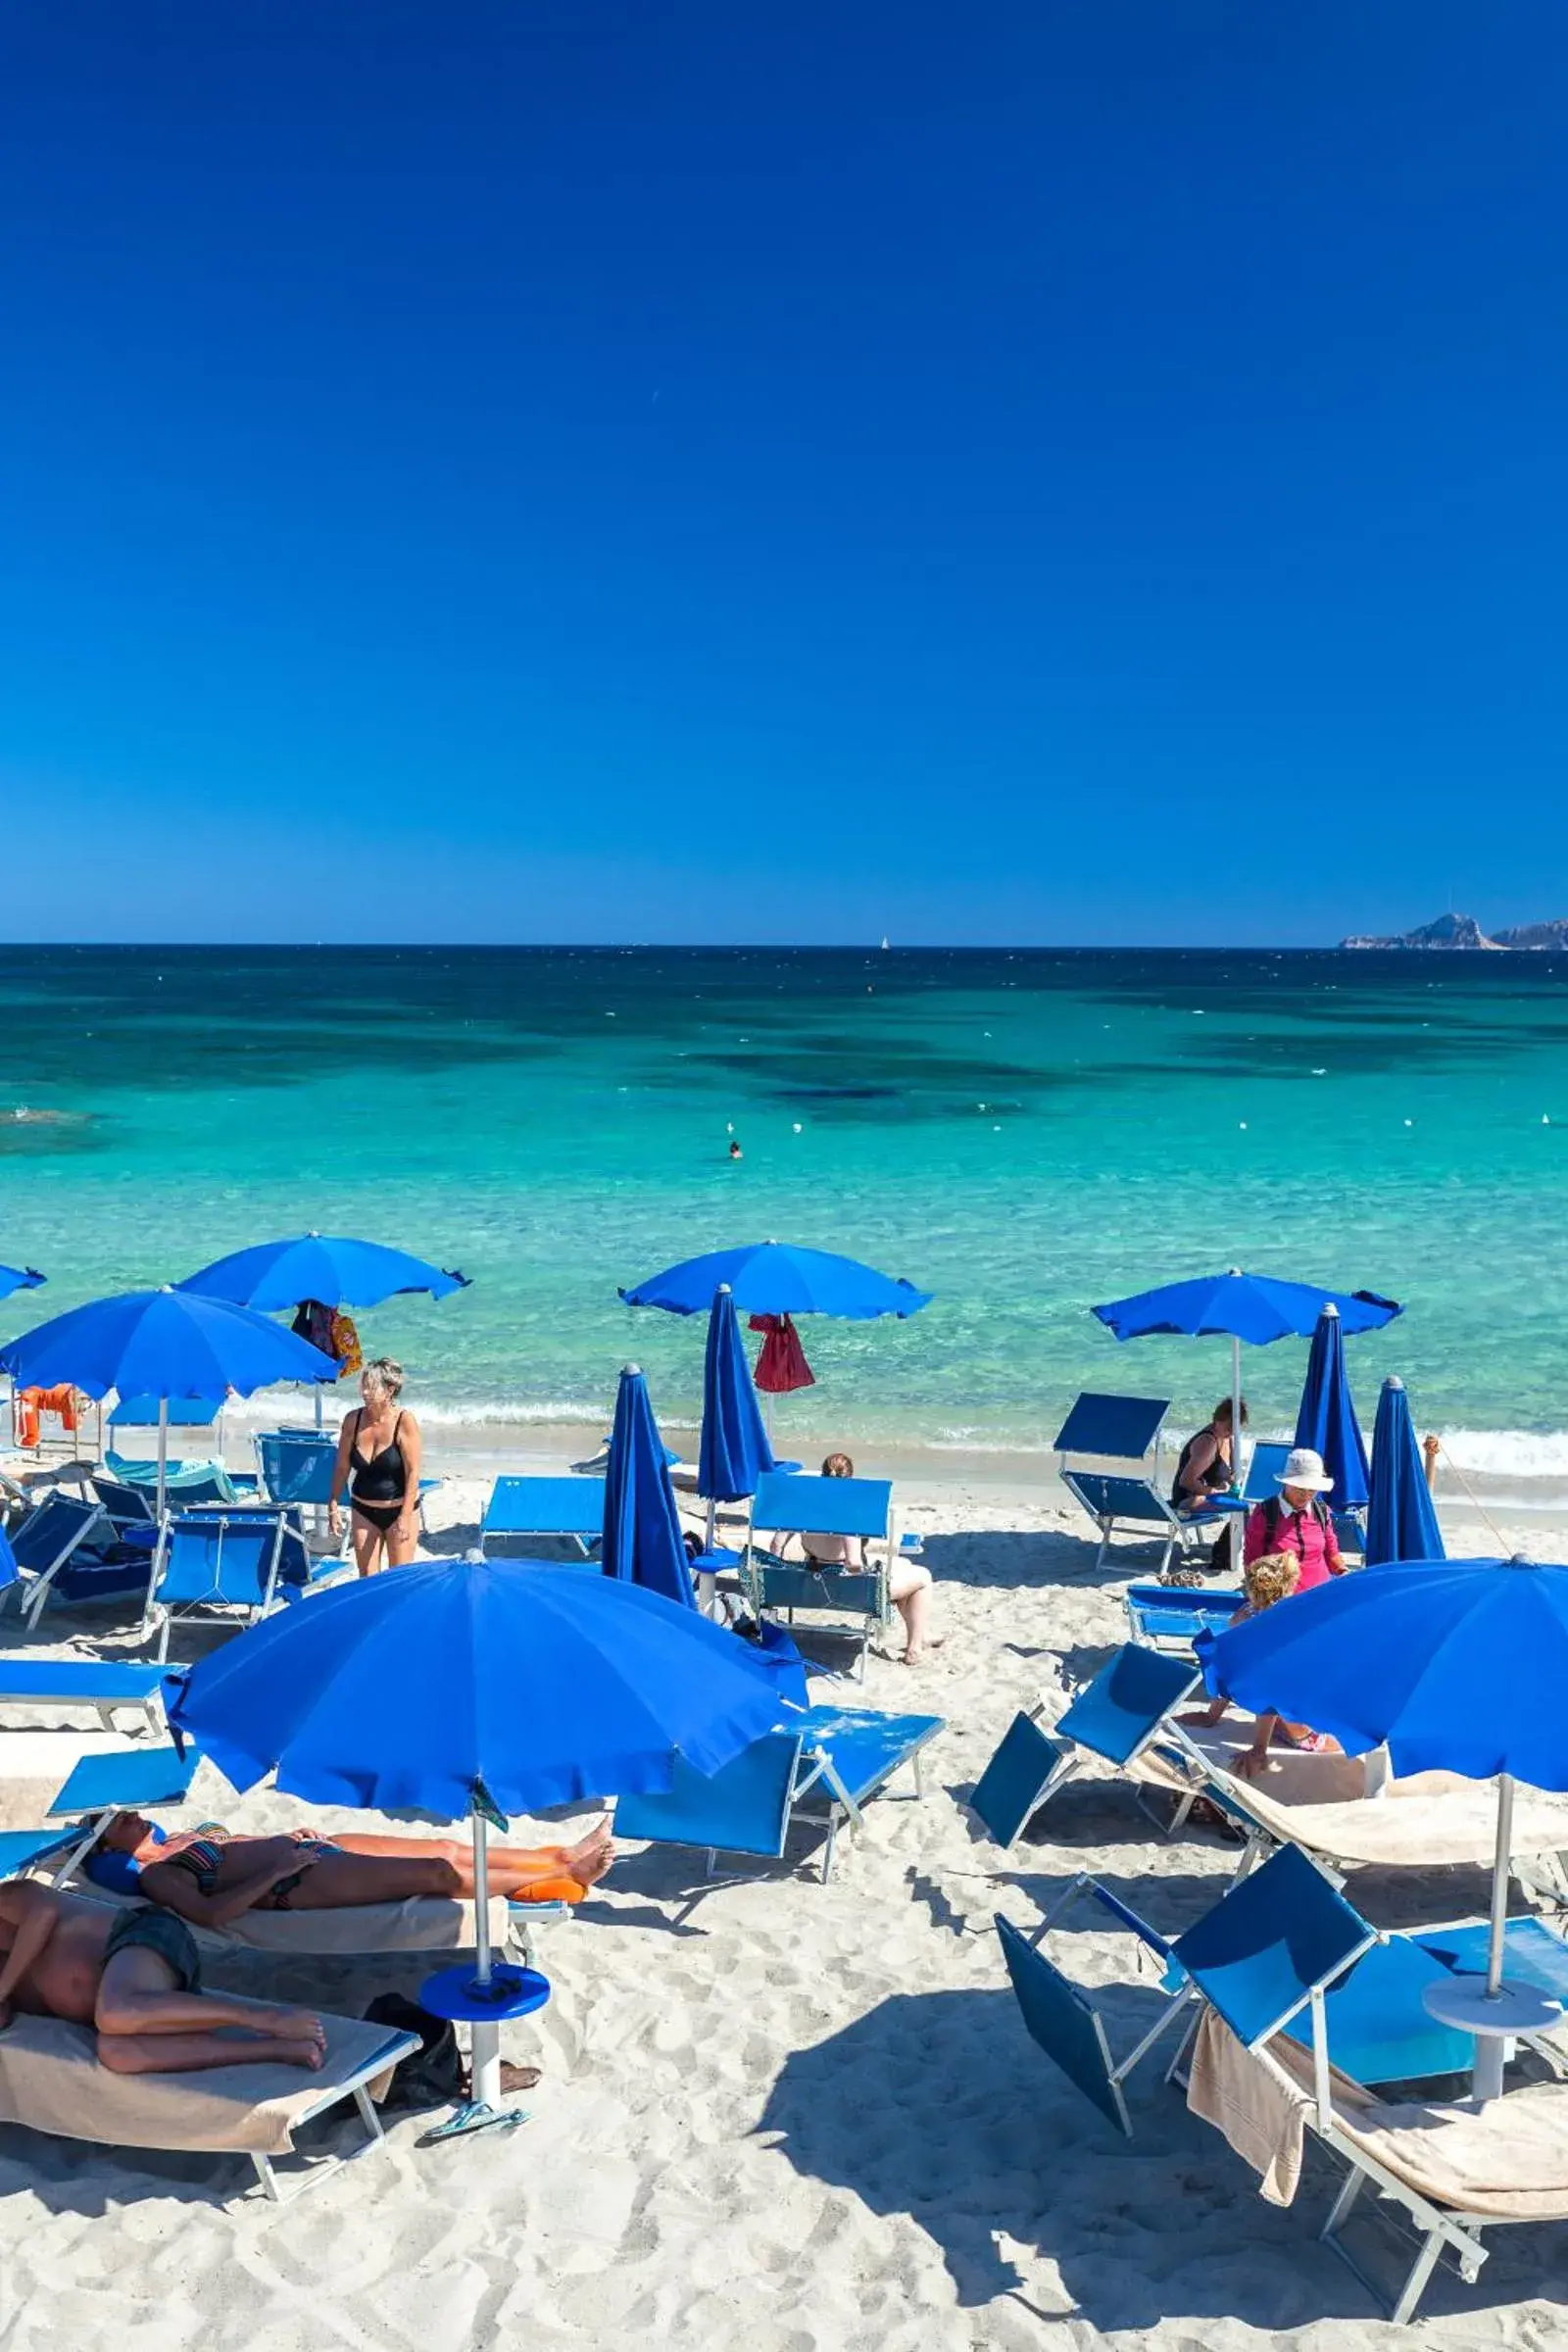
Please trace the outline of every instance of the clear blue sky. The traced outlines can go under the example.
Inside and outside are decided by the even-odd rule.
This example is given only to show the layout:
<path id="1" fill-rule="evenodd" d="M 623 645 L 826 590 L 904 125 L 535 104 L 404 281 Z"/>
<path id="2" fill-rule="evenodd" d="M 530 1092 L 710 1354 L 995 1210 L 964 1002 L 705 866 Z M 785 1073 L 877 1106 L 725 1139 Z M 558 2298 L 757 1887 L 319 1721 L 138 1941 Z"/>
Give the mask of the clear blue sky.
<path id="1" fill-rule="evenodd" d="M 0 933 L 9 937 L 1306 941 L 1424 918 L 1453 897 L 1490 922 L 1567 912 L 1568 21 L 1560 0 L 13 0 L 0 25 L 0 762 L 8 855 Z"/>

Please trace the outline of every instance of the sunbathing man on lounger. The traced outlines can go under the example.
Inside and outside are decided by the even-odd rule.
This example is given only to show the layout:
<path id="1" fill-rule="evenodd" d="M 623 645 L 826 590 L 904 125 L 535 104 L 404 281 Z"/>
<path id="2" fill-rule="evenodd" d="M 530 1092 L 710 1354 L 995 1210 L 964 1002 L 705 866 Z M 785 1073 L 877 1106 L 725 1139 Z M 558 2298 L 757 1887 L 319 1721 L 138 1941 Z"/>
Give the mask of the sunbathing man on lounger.
<path id="1" fill-rule="evenodd" d="M 235 2001 L 201 1990 L 199 1954 L 189 1929 L 170 1912 L 146 1904 L 117 1912 L 33 1881 L 20 1880 L 0 1886 L 0 2033 L 18 2011 L 95 2027 L 99 2063 L 119 2074 L 171 2073 L 247 2063 L 282 2063 L 314 2070 L 323 2064 L 324 2033 L 318 2018 L 297 2009 Z M 243 2035 L 217 2031 L 243 2027 Z"/>
<path id="2" fill-rule="evenodd" d="M 472 1851 L 460 1842 L 353 1834 L 329 1838 L 308 1829 L 273 1837 L 239 1836 L 212 1821 L 156 1842 L 151 1822 L 131 1811 L 113 1819 L 101 1839 L 108 1848 L 132 1856 L 140 1865 L 139 1889 L 147 1898 L 202 1928 L 220 1929 L 249 1910 L 279 1911 L 363 1906 L 430 1896 L 473 1899 Z M 534 1849 L 491 1844 L 487 1859 L 490 1891 L 510 1899 L 578 1902 L 610 1867 L 614 1855 L 608 1819 L 573 1846 Z"/>

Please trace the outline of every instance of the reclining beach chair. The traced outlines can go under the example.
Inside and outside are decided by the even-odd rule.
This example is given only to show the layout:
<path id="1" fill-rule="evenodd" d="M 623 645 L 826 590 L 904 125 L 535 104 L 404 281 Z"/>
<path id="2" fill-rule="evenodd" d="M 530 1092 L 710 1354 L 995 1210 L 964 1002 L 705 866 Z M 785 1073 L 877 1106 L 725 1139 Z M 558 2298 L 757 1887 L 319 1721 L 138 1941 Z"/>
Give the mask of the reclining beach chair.
<path id="1" fill-rule="evenodd" d="M 53 1659 L 16 1653 L 0 1653 L 0 1707 L 60 1704 L 94 1709 L 104 1731 L 117 1731 L 116 1714 L 125 1710 L 139 1711 L 148 1732 L 163 1730 L 161 1688 L 165 1675 L 181 1669 L 155 1663 L 85 1659 Z"/>
<path id="2" fill-rule="evenodd" d="M 16 1580 L 0 1579 L 0 1584 L 14 1584 L 25 1623 L 34 1626 L 46 1605 L 95 1605 L 144 1592 L 157 1530 L 152 1522 L 117 1521 L 102 1501 L 56 1493 L 44 1496 L 10 1533 L 9 1549 L 19 1574 Z"/>
<path id="3" fill-rule="evenodd" d="M 1186 1517 L 1175 1509 L 1160 1479 L 1157 1444 L 1170 1401 L 1086 1393 L 1078 1396 L 1054 1441 L 1062 1483 L 1095 1523 L 1102 1539 L 1095 1565 L 1102 1567 L 1114 1532 L 1132 1532 L 1163 1542 L 1159 1572 L 1163 1576 L 1178 1545 L 1184 1550 L 1218 1529 L 1224 1514 L 1205 1510 Z"/>
<path id="4" fill-rule="evenodd" d="M 496 1479 L 486 1503 L 480 1531 L 480 1548 L 488 1553 L 498 1543 L 516 1541 L 558 1540 L 569 1545 L 574 1561 L 591 1561 L 602 1538 L 606 1494 L 604 1479 L 581 1476 L 555 1477 L 507 1475 Z"/>
<path id="5" fill-rule="evenodd" d="M 914 1771 L 916 1797 L 921 1793 L 920 1753 L 945 1724 L 939 1717 L 819 1707 L 791 1711 L 788 1724 L 756 1742 L 715 1776 L 701 1777 L 677 1755 L 673 1784 L 668 1792 L 620 1797 L 615 1812 L 616 1835 L 648 1842 L 708 1849 L 706 1880 L 713 1881 L 719 1852 L 782 1860 L 793 1821 L 810 1819 L 826 1829 L 820 1875 L 824 1884 L 831 1874 L 839 1827 L 846 1821 L 858 1831 L 862 1809 L 906 1762 Z"/>
<path id="6" fill-rule="evenodd" d="M 1066 1709 L 1049 1729 L 1040 1720 L 1041 1709 L 1017 1713 L 967 1801 L 1000 1847 L 1008 1847 L 1053 1794 L 1096 1758 L 1122 1771 L 1135 1763 L 1159 1737 L 1171 1734 L 1170 1715 L 1200 1689 L 1201 1678 L 1196 1663 L 1132 1642 L 1124 1644 L 1091 1681 L 1074 1693 Z M 1180 1806 L 1178 1827 L 1198 1790 Z"/>
<path id="7" fill-rule="evenodd" d="M 247 1624 L 257 1621 L 286 1592 L 303 1591 L 316 1577 L 336 1571 L 337 1559 L 313 1562 L 294 1515 L 279 1508 L 193 1509 L 164 1522 L 148 1582 L 141 1629 L 144 1637 L 159 1626 L 158 1658 L 166 1659 L 173 1614 L 241 1612 Z"/>
<path id="8" fill-rule="evenodd" d="M 1309 2133 L 1348 2170 L 1319 2234 L 1392 2321 L 1401 2325 L 1413 2319 L 1432 2273 L 1446 2256 L 1466 2282 L 1474 2282 L 1489 2253 L 1481 2232 L 1497 2225 L 1568 2221 L 1568 2084 L 1532 2084 L 1478 2106 L 1466 2098 L 1453 2104 L 1386 2102 L 1322 2054 L 1327 2036 L 1317 2035 L 1310 2053 L 1288 2036 L 1247 2045 L 1216 2009 L 1200 2021 L 1187 2086 L 1189 2110 L 1213 2125 L 1260 2178 L 1261 2194 L 1275 2204 L 1290 2204 L 1298 2184 L 1303 2141 Z M 1374 2276 L 1345 2243 L 1344 2232 L 1366 2189 L 1401 2212 L 1389 2218 L 1405 2251 L 1392 2284 Z"/>
<path id="9" fill-rule="evenodd" d="M 46 1841 L 40 1855 L 55 1882 L 89 1899 L 120 1903 L 140 1900 L 139 1867 L 131 1856 L 98 1847 L 105 1826 L 123 1809 L 145 1814 L 185 1803 L 199 1758 L 166 1744 L 80 1758 L 47 1808 L 49 1823 L 70 1825 L 17 1835 Z M 219 1930 L 191 1927 L 201 1945 L 216 1951 L 243 1949 L 283 1956 L 334 1956 L 472 1950 L 476 1939 L 476 1914 L 472 1902 L 429 1895 L 366 1905 L 248 1911 Z M 517 1926 L 504 1898 L 492 1897 L 488 1915 L 491 1943 L 501 1950 Z M 547 1906 L 517 1906 L 536 1914 Z"/>
<path id="10" fill-rule="evenodd" d="M 1087 1875 L 1073 1880 L 1032 1939 L 999 1914 L 996 1922 L 1020 2010 L 1033 2038 L 1120 2132 L 1133 2136 L 1122 2084 L 1142 2059 L 1178 2020 L 1188 2027 L 1166 2072 L 1176 2077 L 1203 2002 L 1219 2014 L 1247 2048 L 1259 2048 L 1281 2034 L 1303 2044 L 1326 2082 L 1330 2045 L 1341 2065 L 1370 2082 L 1414 2081 L 1464 2074 L 1474 2064 L 1474 2037 L 1437 2023 L 1424 2008 L 1423 1990 L 1446 1975 L 1442 1962 L 1404 1936 L 1380 1936 L 1305 1858 L 1288 1847 L 1245 1881 L 1237 1882 L 1202 1918 L 1172 1941 L 1107 1888 Z M 1160 1966 L 1163 2006 L 1124 2059 L 1112 2061 L 1100 2007 L 1038 1947 L 1075 1901 L 1089 1896 L 1138 1938 Z"/>
<path id="11" fill-rule="evenodd" d="M 92 2029 L 45 2016 L 17 2016 L 0 2039 L 0 2124 L 16 2125 L 103 2147 L 248 2154 L 265 2195 L 277 2202 L 329 2176 L 343 2161 L 382 2144 L 383 2134 L 368 2087 L 419 2046 L 418 2035 L 321 2013 L 327 2048 L 318 2072 L 267 2063 L 215 2068 L 196 2073 L 122 2074 L 101 2065 Z M 301 2130 L 351 2098 L 366 2135 L 363 2147 L 307 2163 L 299 2172 L 279 2178 L 275 2161 L 294 2152 Z"/>
<path id="12" fill-rule="evenodd" d="M 890 1612 L 888 1563 L 902 1549 L 889 1481 L 816 1477 L 778 1471 L 763 1474 L 753 1500 L 740 1564 L 741 1584 L 756 1615 L 782 1612 L 792 1628 L 798 1610 L 828 1611 L 835 1622 L 827 1630 L 845 1632 L 857 1641 L 857 1677 L 863 1681 L 870 1635 L 887 1623 Z M 779 1538 L 816 1534 L 846 1538 L 880 1547 L 862 1570 L 786 1561 L 760 1544 L 761 1530 Z"/>
<path id="13" fill-rule="evenodd" d="M 1201 1590 L 1137 1582 L 1127 1589 L 1124 1599 L 1131 1638 L 1137 1643 L 1189 1656 L 1193 1654 L 1193 1644 L 1200 1632 L 1222 1632 L 1245 1601 L 1243 1590 Z"/>

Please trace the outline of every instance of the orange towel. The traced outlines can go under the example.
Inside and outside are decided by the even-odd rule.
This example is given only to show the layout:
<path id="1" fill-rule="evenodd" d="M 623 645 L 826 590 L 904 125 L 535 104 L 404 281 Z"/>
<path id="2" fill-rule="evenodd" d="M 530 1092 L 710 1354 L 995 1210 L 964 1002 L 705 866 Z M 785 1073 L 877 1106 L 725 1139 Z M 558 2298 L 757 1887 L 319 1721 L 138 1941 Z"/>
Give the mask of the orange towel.
<path id="1" fill-rule="evenodd" d="M 40 1413 L 47 1412 L 58 1416 L 66 1433 L 74 1435 L 77 1428 L 77 1402 L 75 1390 L 68 1384 L 47 1389 L 31 1388 L 17 1392 L 14 1398 L 14 1441 L 21 1448 L 31 1449 L 38 1446 Z"/>

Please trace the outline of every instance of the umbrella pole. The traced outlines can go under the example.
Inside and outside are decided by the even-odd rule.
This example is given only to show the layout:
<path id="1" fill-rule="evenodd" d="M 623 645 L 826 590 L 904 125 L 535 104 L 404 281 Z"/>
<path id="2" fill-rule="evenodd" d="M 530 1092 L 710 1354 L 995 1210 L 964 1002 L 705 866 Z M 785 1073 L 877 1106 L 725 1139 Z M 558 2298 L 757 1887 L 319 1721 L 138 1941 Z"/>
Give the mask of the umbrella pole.
<path id="1" fill-rule="evenodd" d="M 716 1615 L 716 1573 L 709 1568 L 700 1569 L 697 1582 L 697 1606 L 700 1614 L 711 1618 Z M 705 1541 L 705 1553 L 711 1554 L 716 1544 L 717 1500 L 714 1496 L 708 1501 Z"/>
<path id="2" fill-rule="evenodd" d="M 471 1817 L 474 1881 L 476 1964 L 474 1982 L 476 1990 L 487 1991 L 493 1980 L 488 1919 L 487 1822 L 477 1810 Z M 500 2100 L 500 2024 L 476 2021 L 471 2026 L 471 2070 L 470 2102 L 473 2106 L 494 2109 Z"/>
<path id="3" fill-rule="evenodd" d="M 1505 1934 L 1511 1868 L 1511 1836 L 1514 1785 L 1512 1776 L 1505 1773 L 1499 1777 L 1496 1837 L 1492 1899 L 1487 1986 L 1488 1999 L 1497 1999 L 1502 1977 Z"/>
<path id="4" fill-rule="evenodd" d="M 1232 1482 L 1237 1492 L 1241 1491 L 1244 1481 L 1243 1450 L 1241 1343 L 1240 1338 L 1232 1335 L 1232 1382 L 1231 1387 L 1232 1408 Z"/>
<path id="5" fill-rule="evenodd" d="M 159 1399 L 159 1411 L 157 1456 L 157 1513 L 161 1522 L 166 1507 L 168 1447 L 168 1397 L 164 1396 Z"/>

